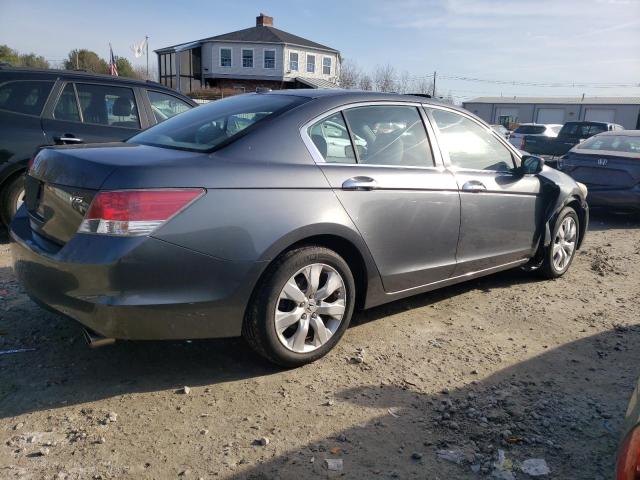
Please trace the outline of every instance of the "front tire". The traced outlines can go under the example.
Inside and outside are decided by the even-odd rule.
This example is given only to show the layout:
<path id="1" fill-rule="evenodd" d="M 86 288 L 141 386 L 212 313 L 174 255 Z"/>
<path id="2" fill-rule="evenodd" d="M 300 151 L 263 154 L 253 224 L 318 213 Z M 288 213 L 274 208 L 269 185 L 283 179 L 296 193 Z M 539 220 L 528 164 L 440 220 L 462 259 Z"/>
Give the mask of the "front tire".
<path id="1" fill-rule="evenodd" d="M 284 367 L 297 367 L 314 361 L 322 357 L 334 347 L 347 329 L 353 313 L 355 301 L 355 282 L 348 265 L 336 252 L 320 246 L 307 246 L 288 251 L 273 262 L 259 284 L 247 311 L 242 334 L 255 351 L 272 362 Z"/>
<path id="2" fill-rule="evenodd" d="M 15 215 L 18 209 L 24 200 L 24 175 L 19 175 L 8 183 L 0 192 L 0 220 L 4 225 L 8 226 Z"/>
<path id="3" fill-rule="evenodd" d="M 542 266 L 539 271 L 544 277 L 552 279 L 564 275 L 569 268 L 575 256 L 579 238 L 579 219 L 575 210 L 570 207 L 565 207 L 558 215 L 552 231 L 551 244 L 545 250 L 545 256 Z"/>

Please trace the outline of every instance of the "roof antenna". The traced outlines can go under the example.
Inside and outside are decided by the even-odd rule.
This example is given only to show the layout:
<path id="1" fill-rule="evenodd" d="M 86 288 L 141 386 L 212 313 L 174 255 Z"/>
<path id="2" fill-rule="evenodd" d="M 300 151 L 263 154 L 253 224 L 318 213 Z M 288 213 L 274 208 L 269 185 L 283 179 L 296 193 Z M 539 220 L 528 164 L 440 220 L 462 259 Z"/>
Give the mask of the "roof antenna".
<path id="1" fill-rule="evenodd" d="M 581 101 L 584 101 L 585 96 L 585 92 L 584 94 L 583 92 Z"/>

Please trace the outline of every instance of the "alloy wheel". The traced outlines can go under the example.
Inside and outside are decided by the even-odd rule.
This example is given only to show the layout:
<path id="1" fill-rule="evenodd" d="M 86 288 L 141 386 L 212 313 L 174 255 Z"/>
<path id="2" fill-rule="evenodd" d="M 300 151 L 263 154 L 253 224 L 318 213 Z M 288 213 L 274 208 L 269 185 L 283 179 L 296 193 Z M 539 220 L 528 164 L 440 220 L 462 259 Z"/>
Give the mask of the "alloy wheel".
<path id="1" fill-rule="evenodd" d="M 25 191 L 23 188 L 19 193 L 16 199 L 15 206 L 15 211 L 17 212 L 20 207 L 24 204 L 25 198 Z"/>
<path id="2" fill-rule="evenodd" d="M 563 220 L 557 232 L 555 237 L 552 251 L 554 268 L 559 272 L 561 272 L 566 269 L 575 251 L 577 235 L 577 225 L 575 219 L 570 216 L 566 216 Z"/>
<path id="3" fill-rule="evenodd" d="M 346 289 L 344 280 L 337 270 L 327 264 L 315 263 L 302 268 L 289 279 L 281 291 L 275 310 L 274 321 L 276 332 L 279 340 L 286 348 L 297 353 L 307 353 L 315 350 L 325 344 L 338 329 L 342 321 L 346 308 Z"/>

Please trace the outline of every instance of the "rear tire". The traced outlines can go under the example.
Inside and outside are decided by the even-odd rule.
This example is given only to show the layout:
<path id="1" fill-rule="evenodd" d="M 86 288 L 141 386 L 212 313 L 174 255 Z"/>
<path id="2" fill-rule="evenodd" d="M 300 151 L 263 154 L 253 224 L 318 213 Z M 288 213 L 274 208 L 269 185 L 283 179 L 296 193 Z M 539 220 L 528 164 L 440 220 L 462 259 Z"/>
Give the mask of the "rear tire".
<path id="1" fill-rule="evenodd" d="M 4 225 L 8 226 L 15 215 L 19 205 L 23 201 L 24 195 L 24 175 L 22 174 L 9 181 L 0 192 L 0 220 Z"/>
<path id="2" fill-rule="evenodd" d="M 545 248 L 544 259 L 541 268 L 538 270 L 543 277 L 550 279 L 557 278 L 565 274 L 574 259 L 577 248 L 580 233 L 578 216 L 575 210 L 571 207 L 565 207 L 558 215 L 554 224 L 551 237 L 551 244 Z"/>
<path id="3" fill-rule="evenodd" d="M 296 367 L 312 362 L 322 357 L 334 347 L 347 329 L 353 313 L 355 301 L 355 282 L 348 265 L 336 252 L 320 246 L 305 246 L 286 252 L 270 265 L 254 294 L 243 325 L 243 336 L 256 352 L 270 361 L 286 368 Z"/>

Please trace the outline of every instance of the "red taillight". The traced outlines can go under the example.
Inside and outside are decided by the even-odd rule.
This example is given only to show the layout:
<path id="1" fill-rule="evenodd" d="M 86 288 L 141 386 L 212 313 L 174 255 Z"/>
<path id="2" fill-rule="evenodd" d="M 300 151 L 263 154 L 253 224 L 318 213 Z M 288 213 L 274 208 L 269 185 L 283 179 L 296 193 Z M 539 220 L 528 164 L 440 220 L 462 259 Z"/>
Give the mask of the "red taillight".
<path id="1" fill-rule="evenodd" d="M 192 189 L 135 190 L 109 191 L 99 192 L 94 198 L 79 229 L 80 233 L 87 233 L 128 236 L 148 235 L 203 194 L 204 189 Z"/>
<path id="2" fill-rule="evenodd" d="M 616 465 L 616 480 L 640 480 L 640 427 L 636 427 L 627 435 L 619 452 Z"/>

